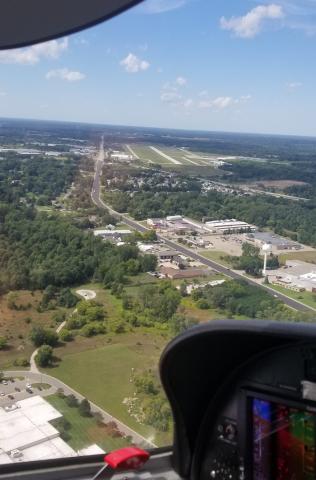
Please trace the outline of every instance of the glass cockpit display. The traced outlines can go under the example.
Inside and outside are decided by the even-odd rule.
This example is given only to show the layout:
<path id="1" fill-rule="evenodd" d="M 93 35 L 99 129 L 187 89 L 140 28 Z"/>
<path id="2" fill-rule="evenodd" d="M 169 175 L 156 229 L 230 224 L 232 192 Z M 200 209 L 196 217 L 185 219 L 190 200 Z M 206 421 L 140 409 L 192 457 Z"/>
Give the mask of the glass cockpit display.
<path id="1" fill-rule="evenodd" d="M 257 398 L 251 398 L 252 426 L 252 480 L 314 480 L 316 476 L 316 454 L 315 450 L 316 434 L 316 414 L 300 408 L 295 408 L 282 403 L 274 402 Z"/>

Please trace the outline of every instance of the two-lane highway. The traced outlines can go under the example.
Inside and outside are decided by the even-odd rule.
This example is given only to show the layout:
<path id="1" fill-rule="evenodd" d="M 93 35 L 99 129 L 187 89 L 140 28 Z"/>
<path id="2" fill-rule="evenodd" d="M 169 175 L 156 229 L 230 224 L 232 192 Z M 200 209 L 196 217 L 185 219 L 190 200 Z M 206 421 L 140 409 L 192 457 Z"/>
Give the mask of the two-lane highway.
<path id="1" fill-rule="evenodd" d="M 212 260 L 208 259 L 186 247 L 164 237 L 158 234 L 158 238 L 168 246 L 187 256 L 199 261 L 200 263 L 212 268 L 213 270 L 223 274 L 233 279 L 245 280 L 250 284 L 259 288 L 262 288 L 272 295 L 280 300 L 290 308 L 303 312 L 316 312 L 315 308 L 307 306 L 281 293 L 280 293 L 265 285 L 259 284 L 254 280 L 241 274 L 227 268 Z M 101 208 L 107 209 L 109 213 L 134 229 L 141 233 L 150 230 L 129 217 L 114 210 L 108 205 L 104 203 L 100 196 L 100 180 L 105 157 L 104 152 L 104 141 L 102 137 L 100 148 L 96 161 L 95 168 L 95 173 L 91 196 L 94 203 Z"/>

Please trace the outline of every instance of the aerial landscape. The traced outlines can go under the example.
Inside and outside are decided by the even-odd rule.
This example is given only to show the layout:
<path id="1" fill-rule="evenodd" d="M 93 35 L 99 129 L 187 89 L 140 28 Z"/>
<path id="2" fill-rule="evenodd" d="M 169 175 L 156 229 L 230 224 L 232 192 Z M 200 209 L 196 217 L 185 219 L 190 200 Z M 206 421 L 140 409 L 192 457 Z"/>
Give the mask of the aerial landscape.
<path id="1" fill-rule="evenodd" d="M 73 456 L 104 451 L 132 442 L 143 445 L 163 445 L 171 441 L 172 429 L 171 413 L 160 388 L 157 367 L 160 352 L 174 336 L 199 323 L 224 318 L 314 322 L 316 307 L 316 215 L 315 198 L 316 176 L 315 139 L 308 138 L 255 136 L 52 122 L 2 119 L 0 124 L 1 158 L 0 165 L 1 227 L 0 324 L 1 410 L 32 421 L 31 411 L 43 411 L 42 426 L 45 421 L 55 440 L 39 435 L 38 444 L 46 456 Z M 33 459 L 35 446 L 21 444 L 3 435 L 3 462 Z"/>
<path id="2" fill-rule="evenodd" d="M 296 324 L 316 322 L 316 157 L 314 48 L 316 17 L 315 1 L 281 0 L 276 4 L 263 1 L 147 0 L 135 8 L 89 30 L 26 47 L 0 51 L 0 465 L 28 461 L 100 454 L 129 444 L 150 448 L 173 444 L 173 417 L 159 377 L 159 359 L 166 346 L 178 335 L 206 322 L 239 321 L 256 320 Z"/>

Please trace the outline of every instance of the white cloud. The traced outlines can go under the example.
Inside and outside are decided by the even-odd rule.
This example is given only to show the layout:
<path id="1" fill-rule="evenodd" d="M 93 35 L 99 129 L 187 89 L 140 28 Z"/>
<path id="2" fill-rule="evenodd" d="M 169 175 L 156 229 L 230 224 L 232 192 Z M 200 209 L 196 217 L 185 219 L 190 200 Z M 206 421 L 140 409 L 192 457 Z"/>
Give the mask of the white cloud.
<path id="1" fill-rule="evenodd" d="M 120 63 L 121 67 L 122 65 L 128 73 L 136 73 L 140 71 L 144 71 L 148 69 L 150 65 L 150 63 L 144 60 L 142 60 L 135 55 L 131 53 L 129 53 Z"/>
<path id="2" fill-rule="evenodd" d="M 54 40 L 47 42 L 35 45 L 25 48 L 8 50 L 0 51 L 0 63 L 15 64 L 33 65 L 38 63 L 42 58 L 49 59 L 55 59 L 59 58 L 62 53 L 68 48 L 68 38 L 65 38 L 60 41 Z"/>
<path id="3" fill-rule="evenodd" d="M 180 8 L 186 5 L 189 0 L 147 0 L 146 2 L 138 7 L 138 11 L 142 13 L 151 14 L 158 14 L 166 12 Z"/>
<path id="4" fill-rule="evenodd" d="M 190 98 L 188 99 L 187 99 L 183 102 L 183 106 L 186 108 L 189 108 L 193 106 L 194 105 L 194 101 Z"/>
<path id="5" fill-rule="evenodd" d="M 284 15 L 283 9 L 281 5 L 273 4 L 268 5 L 260 5 L 254 8 L 245 15 L 238 17 L 232 17 L 229 19 L 222 17 L 220 20 L 220 25 L 222 29 L 231 31 L 237 36 L 243 38 L 252 38 L 256 36 L 261 31 L 263 22 L 268 19 L 273 20 L 281 19 Z"/>
<path id="6" fill-rule="evenodd" d="M 181 76 L 177 77 L 177 78 L 175 82 L 178 86 L 185 86 L 187 83 L 187 79 Z"/>
<path id="7" fill-rule="evenodd" d="M 78 71 L 72 71 L 67 68 L 64 68 L 60 69 L 50 70 L 46 75 L 46 79 L 51 80 L 49 79 L 56 78 L 70 82 L 73 82 L 83 80 L 86 76 L 86 75 Z"/>
<path id="8" fill-rule="evenodd" d="M 199 107 L 205 109 L 212 108 L 221 110 L 226 108 L 234 103 L 234 101 L 232 97 L 218 97 L 212 100 L 203 100 L 199 102 Z"/>
<path id="9" fill-rule="evenodd" d="M 291 91 L 293 91 L 303 86 L 303 83 L 299 82 L 290 82 L 286 84 L 287 89 Z"/>
<path id="10" fill-rule="evenodd" d="M 206 97 L 208 96 L 208 92 L 207 90 L 203 90 L 199 92 L 198 95 L 200 97 Z"/>
<path id="11" fill-rule="evenodd" d="M 178 101 L 182 99 L 182 97 L 178 92 L 174 91 L 163 91 L 160 96 L 161 101 L 165 103 L 169 103 L 173 104 L 178 103 Z"/>
<path id="12" fill-rule="evenodd" d="M 234 98 L 230 96 L 221 96 L 214 99 L 206 99 L 202 100 L 198 103 L 199 108 L 206 109 L 223 110 L 236 104 L 244 103 L 250 100 L 251 99 L 251 95 L 246 95 L 235 98 Z"/>
<path id="13" fill-rule="evenodd" d="M 0 97 L 3 97 L 7 95 L 8 94 L 4 91 L 0 91 Z"/>

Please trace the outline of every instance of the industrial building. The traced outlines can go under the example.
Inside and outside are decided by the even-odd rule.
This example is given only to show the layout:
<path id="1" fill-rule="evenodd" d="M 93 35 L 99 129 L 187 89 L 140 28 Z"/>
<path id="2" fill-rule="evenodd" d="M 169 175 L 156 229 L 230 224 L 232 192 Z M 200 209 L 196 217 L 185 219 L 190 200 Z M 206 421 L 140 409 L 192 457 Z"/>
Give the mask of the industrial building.
<path id="1" fill-rule="evenodd" d="M 60 432 L 49 422 L 62 417 L 62 414 L 40 396 L 35 396 L 17 402 L 9 409 L 0 408 L 0 464 L 4 464 L 29 461 L 68 457 L 73 457 L 82 455 L 81 451 L 75 452 L 60 436 Z M 92 454 L 103 453 L 103 450 L 96 445 L 86 446 Z"/>
<path id="2" fill-rule="evenodd" d="M 270 232 L 253 232 L 255 233 L 247 234 L 246 240 L 253 243 L 260 248 L 265 244 L 270 244 L 271 246 L 272 252 L 283 250 L 299 250 L 303 248 L 299 243 L 293 241 Z"/>
<path id="3" fill-rule="evenodd" d="M 273 284 L 277 285 L 282 286 L 291 290 L 298 291 L 305 291 L 316 292 L 316 265 L 301 261 L 297 260 L 287 260 L 285 266 L 273 272 L 269 275 L 269 279 Z"/>
<path id="4" fill-rule="evenodd" d="M 113 160 L 118 161 L 131 161 L 135 158 L 132 155 L 124 153 L 118 151 L 114 151 L 114 152 L 110 154 L 110 158 Z"/>
<path id="5" fill-rule="evenodd" d="M 133 233 L 132 232 L 131 230 L 123 230 L 103 229 L 97 229 L 99 230 L 94 230 L 94 236 L 100 237 L 104 240 L 107 240 L 112 242 L 116 244 L 116 245 L 120 245 L 124 244 L 123 239 L 124 241 L 124 238 L 129 236 Z"/>
<path id="6" fill-rule="evenodd" d="M 235 233 L 250 232 L 255 232 L 257 229 L 257 227 L 246 222 L 235 220 L 237 219 L 227 219 L 221 220 L 211 221 L 205 222 L 205 227 L 212 232 L 219 234 Z"/>

